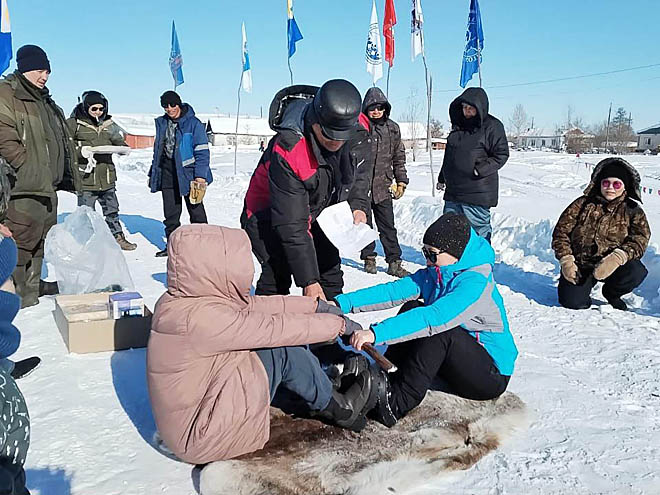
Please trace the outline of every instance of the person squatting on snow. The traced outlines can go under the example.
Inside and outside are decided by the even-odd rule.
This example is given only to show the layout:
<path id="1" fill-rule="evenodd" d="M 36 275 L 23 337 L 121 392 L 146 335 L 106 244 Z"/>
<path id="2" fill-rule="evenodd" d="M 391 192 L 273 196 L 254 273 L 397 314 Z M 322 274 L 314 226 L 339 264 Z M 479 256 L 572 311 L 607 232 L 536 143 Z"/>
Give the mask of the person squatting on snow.
<path id="1" fill-rule="evenodd" d="M 15 495 L 29 495 L 26 485 L 24 466 L 30 441 L 30 420 L 25 400 L 11 374 L 15 363 L 6 359 L 18 349 L 21 338 L 20 332 L 12 323 L 21 306 L 20 297 L 16 295 L 11 276 L 17 263 L 18 253 L 14 240 L 0 233 L 0 493 Z"/>
<path id="2" fill-rule="evenodd" d="M 173 233 L 168 244 L 168 290 L 156 303 L 147 351 L 147 373 L 149 394 L 158 431 L 165 445 L 179 458 L 190 463 L 203 463 L 236 457 L 262 448 L 269 438 L 269 405 L 281 388 L 294 392 L 315 416 L 342 427 L 358 430 L 366 423 L 364 415 L 377 399 L 369 371 L 361 372 L 351 387 L 344 393 L 337 392 L 315 356 L 303 345 L 331 340 L 353 329 L 341 316 L 324 313 L 328 304 L 303 296 L 249 296 L 254 270 L 249 239 L 244 230 L 208 225 L 183 226 Z"/>
<path id="3" fill-rule="evenodd" d="M 640 176 L 634 167 L 624 159 L 613 157 L 600 161 L 593 170 L 590 181 L 582 196 L 573 201 L 562 213 L 553 232 L 552 247 L 561 267 L 561 273 L 558 285 L 558 298 L 561 305 L 570 309 L 585 309 L 591 306 L 591 290 L 598 281 L 603 281 L 602 295 L 615 309 L 626 310 L 628 305 L 620 298 L 640 285 L 648 273 L 641 260 L 650 240 L 650 228 L 645 214 L 640 205 Z"/>
<path id="4" fill-rule="evenodd" d="M 119 219 L 119 205 L 115 189 L 116 177 L 116 170 L 111 154 L 93 154 L 97 165 L 88 173 L 83 172 L 88 161 L 81 153 L 81 147 L 112 146 L 127 146 L 119 126 L 114 123 L 108 112 L 108 101 L 102 93 L 95 91 L 85 91 L 82 96 L 82 101 L 76 105 L 67 121 L 67 125 L 76 144 L 80 174 L 82 179 L 82 190 L 78 194 L 78 206 L 87 206 L 93 209 L 97 200 L 100 204 L 107 224 L 116 241 L 122 250 L 135 250 L 137 245 L 126 240 Z"/>
<path id="5" fill-rule="evenodd" d="M 350 343 L 359 351 L 364 343 L 389 344 L 385 355 L 399 370 L 389 375 L 381 370 L 374 384 L 378 391 L 377 405 L 372 412 L 377 420 L 387 426 L 392 426 L 422 401 L 429 389 L 434 388 L 471 400 L 487 400 L 496 398 L 506 390 L 518 352 L 510 330 L 502 298 L 493 279 L 494 252 L 489 243 L 475 232 L 464 215 L 449 212 L 443 215 L 426 230 L 423 240 L 427 267 L 399 280 L 336 296 L 336 302 L 344 313 L 380 310 L 403 305 L 398 315 L 372 325 L 368 330 L 355 330 Z"/>
<path id="6" fill-rule="evenodd" d="M 451 211 L 464 214 L 478 234 L 490 242 L 492 233 L 490 208 L 498 205 L 499 180 L 498 170 L 504 166 L 509 157 L 508 141 L 502 123 L 496 118 L 489 114 L 489 102 L 486 92 L 481 88 L 468 88 L 450 104 L 449 111 L 452 129 L 448 137 L 442 167 L 438 177 L 437 190 L 444 191 L 444 214 Z"/>
<path id="7" fill-rule="evenodd" d="M 182 103 L 180 96 L 171 90 L 161 94 L 160 103 L 166 114 L 155 119 L 156 134 L 152 164 L 148 174 L 148 183 L 152 193 L 161 191 L 163 203 L 165 232 L 167 239 L 180 225 L 180 217 L 182 210 L 182 197 L 184 198 L 191 223 L 207 223 L 207 218 L 203 202 L 192 204 L 189 197 L 191 181 L 209 185 L 213 180 L 210 164 L 210 154 L 208 140 L 204 125 L 195 115 L 193 108 L 187 103 Z M 167 256 L 167 246 L 156 254 L 157 257 Z"/>
<path id="8" fill-rule="evenodd" d="M 54 283 L 47 287 L 41 278 L 45 238 L 51 227 L 57 223 L 57 190 L 79 191 L 81 187 L 73 141 L 66 126 L 64 113 L 51 97 L 46 84 L 50 75 L 50 64 L 46 54 L 39 46 L 26 45 L 18 49 L 16 57 L 17 70 L 0 81 L 0 155 L 7 160 L 15 172 L 15 176 L 5 224 L 11 231 L 18 248 L 18 263 L 12 277 L 23 308 L 38 304 L 38 297 L 46 293 L 53 293 Z"/>
<path id="9" fill-rule="evenodd" d="M 287 87 L 276 94 L 270 106 L 269 124 L 277 133 L 270 141 L 253 174 L 245 198 L 240 224 L 249 235 L 254 253 L 263 268 L 256 286 L 256 295 L 289 294 L 292 275 L 297 286 L 303 288 L 304 295 L 316 298 L 330 299 L 343 291 L 343 274 L 338 250 L 327 238 L 315 220 L 325 207 L 347 200 L 352 208 L 355 223 L 365 223 L 368 204 L 368 176 L 357 173 L 357 164 L 364 160 L 371 147 L 366 122 L 361 123 L 361 97 L 355 86 L 346 80 L 337 79 L 328 81 L 320 87 L 299 85 Z"/>
<path id="10" fill-rule="evenodd" d="M 380 88 L 374 87 L 368 90 L 362 104 L 362 110 L 368 116 L 371 126 L 371 136 L 373 172 L 369 179 L 371 183 L 371 195 L 370 208 L 367 214 L 368 224 L 372 227 L 372 212 L 376 223 L 388 266 L 387 274 L 401 278 L 410 274 L 401 265 L 401 249 L 398 242 L 394 220 L 393 201 L 402 197 L 409 182 L 405 166 L 406 156 L 398 124 L 390 119 L 391 105 Z M 376 263 L 375 241 L 362 250 L 361 255 L 366 273 L 377 274 Z M 391 190 L 393 179 L 396 183 L 395 190 Z"/>

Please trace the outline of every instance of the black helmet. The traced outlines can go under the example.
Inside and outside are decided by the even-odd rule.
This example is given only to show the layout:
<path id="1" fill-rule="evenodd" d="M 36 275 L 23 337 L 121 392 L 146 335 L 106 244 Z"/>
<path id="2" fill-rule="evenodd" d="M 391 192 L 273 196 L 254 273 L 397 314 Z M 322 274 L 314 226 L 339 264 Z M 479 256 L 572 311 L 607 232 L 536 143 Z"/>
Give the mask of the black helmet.
<path id="1" fill-rule="evenodd" d="M 335 79 L 326 82 L 319 89 L 314 98 L 314 108 L 324 135 L 329 139 L 345 141 L 351 138 L 358 125 L 358 118 L 361 111 L 361 96 L 356 87 L 348 81 L 341 79 Z"/>

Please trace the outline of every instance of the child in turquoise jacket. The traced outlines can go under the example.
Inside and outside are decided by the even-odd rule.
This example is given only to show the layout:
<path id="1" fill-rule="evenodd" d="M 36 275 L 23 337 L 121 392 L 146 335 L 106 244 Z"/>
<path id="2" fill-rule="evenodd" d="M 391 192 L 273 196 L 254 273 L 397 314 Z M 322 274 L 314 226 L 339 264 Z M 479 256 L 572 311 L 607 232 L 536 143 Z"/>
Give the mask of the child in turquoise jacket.
<path id="1" fill-rule="evenodd" d="M 427 267 L 400 280 L 336 296 L 336 302 L 344 313 L 380 310 L 403 305 L 398 315 L 372 325 L 369 329 L 356 331 L 351 338 L 351 344 L 359 351 L 364 343 L 389 344 L 385 356 L 398 366 L 398 371 L 389 375 L 380 372 L 381 391 L 374 417 L 389 427 L 420 403 L 429 389 L 439 387 L 444 391 L 469 399 L 486 400 L 498 397 L 506 390 L 518 352 L 511 334 L 502 298 L 493 279 L 494 252 L 489 243 L 477 235 L 463 215 L 448 213 L 443 215 L 428 228 L 423 239 Z"/>

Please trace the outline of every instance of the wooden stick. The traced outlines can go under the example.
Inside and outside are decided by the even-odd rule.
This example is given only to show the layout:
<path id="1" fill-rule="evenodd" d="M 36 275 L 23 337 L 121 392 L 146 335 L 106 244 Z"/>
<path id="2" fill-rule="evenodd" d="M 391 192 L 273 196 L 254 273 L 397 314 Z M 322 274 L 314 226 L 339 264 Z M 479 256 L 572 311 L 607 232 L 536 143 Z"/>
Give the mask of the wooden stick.
<path id="1" fill-rule="evenodd" d="M 388 373 L 396 372 L 398 368 L 390 361 L 386 358 L 379 352 L 376 349 L 373 345 L 365 342 L 362 346 L 362 350 L 363 350 L 384 370 Z"/>

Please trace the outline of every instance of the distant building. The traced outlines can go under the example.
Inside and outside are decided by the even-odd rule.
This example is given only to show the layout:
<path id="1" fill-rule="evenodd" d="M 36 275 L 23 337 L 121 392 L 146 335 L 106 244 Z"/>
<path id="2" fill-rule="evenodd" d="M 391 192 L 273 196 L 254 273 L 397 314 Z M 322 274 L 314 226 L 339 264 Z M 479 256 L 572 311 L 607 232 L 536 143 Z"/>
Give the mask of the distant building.
<path id="1" fill-rule="evenodd" d="M 156 133 L 155 122 L 155 118 L 159 115 L 149 114 L 114 114 L 111 119 L 123 130 L 125 140 L 129 147 L 135 149 L 148 148 L 153 147 Z"/>
<path id="2" fill-rule="evenodd" d="M 660 151 L 660 124 L 655 125 L 637 132 L 638 136 L 637 151 L 643 152 L 647 150 L 654 151 Z"/>
<path id="3" fill-rule="evenodd" d="M 593 149 L 595 136 L 591 134 L 587 133 L 576 127 L 563 133 L 565 149 L 568 153 L 582 153 L 590 151 Z"/>
<path id="4" fill-rule="evenodd" d="M 552 130 L 540 128 L 529 128 L 519 134 L 516 145 L 522 148 L 532 148 L 539 149 L 546 148 L 556 150 L 560 150 L 564 149 L 565 141 L 564 133 L 560 130 Z"/>
<path id="5" fill-rule="evenodd" d="M 238 139 L 238 145 L 254 145 L 258 146 L 262 139 L 266 145 L 269 139 L 276 133 L 270 127 L 266 118 L 261 118 L 244 116 L 240 116 L 237 135 Z M 236 134 L 236 117 L 226 116 L 211 116 L 199 115 L 200 119 L 206 122 L 206 131 L 210 143 L 215 146 L 234 145 Z"/>

